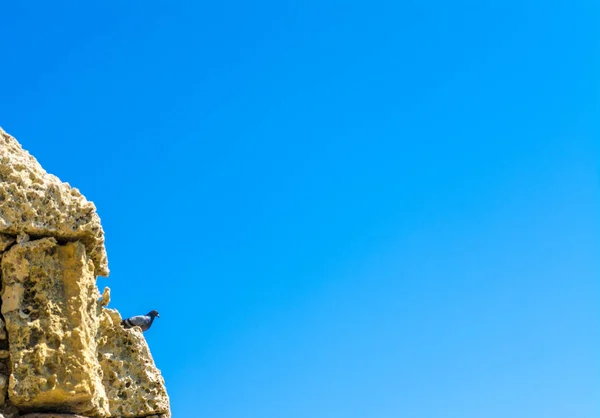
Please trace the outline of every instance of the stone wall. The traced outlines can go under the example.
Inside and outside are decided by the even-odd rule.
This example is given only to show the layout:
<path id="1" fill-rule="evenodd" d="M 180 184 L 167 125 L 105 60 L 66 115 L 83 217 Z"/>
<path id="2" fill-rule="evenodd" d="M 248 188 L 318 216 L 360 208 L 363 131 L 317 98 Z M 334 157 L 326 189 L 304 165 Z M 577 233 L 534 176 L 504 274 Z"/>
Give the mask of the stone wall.
<path id="1" fill-rule="evenodd" d="M 0 279 L 1 283 L 0 330 L 0 417 L 58 418 L 77 417 L 148 417 L 165 418 L 170 416 L 169 400 L 163 379 L 154 362 L 147 344 L 139 328 L 125 329 L 120 326 L 121 318 L 117 311 L 106 307 L 109 301 L 109 289 L 105 289 L 101 299 L 96 284 L 96 276 L 109 273 L 102 227 L 94 206 L 77 190 L 44 171 L 34 158 L 25 151 L 15 139 L 0 129 Z"/>

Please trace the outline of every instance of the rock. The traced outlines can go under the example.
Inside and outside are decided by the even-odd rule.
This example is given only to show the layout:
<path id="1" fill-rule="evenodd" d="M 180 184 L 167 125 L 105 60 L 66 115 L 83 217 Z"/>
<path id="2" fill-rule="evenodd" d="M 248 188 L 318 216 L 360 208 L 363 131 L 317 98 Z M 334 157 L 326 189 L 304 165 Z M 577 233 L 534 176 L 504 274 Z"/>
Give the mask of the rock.
<path id="1" fill-rule="evenodd" d="M 0 253 L 4 251 L 11 245 L 16 241 L 15 237 L 10 235 L 0 233 Z"/>
<path id="2" fill-rule="evenodd" d="M 155 365 L 147 344 L 141 332 L 137 327 L 125 330 L 120 324 L 122 319 L 118 312 L 112 309 L 100 308 L 100 321 L 98 335 L 98 356 L 103 373 L 103 381 L 109 402 L 110 416 L 129 417 L 135 417 L 164 414 L 170 417 L 169 406 L 169 400 L 164 383 L 164 379 Z"/>
<path id="3" fill-rule="evenodd" d="M 44 238 L 15 245 L 3 255 L 1 264 L 2 280 L 2 313 L 5 319 L 8 335 L 11 369 L 8 392 L 9 399 L 19 410 L 32 411 L 39 409 L 96 416 L 108 416 L 108 403 L 101 379 L 101 373 L 97 358 L 96 336 L 98 327 L 96 302 L 99 296 L 95 283 L 94 266 L 87 256 L 85 246 L 79 242 L 71 242 L 60 246 L 54 238 Z"/>
<path id="4" fill-rule="evenodd" d="M 109 287 L 105 287 L 103 291 L 101 299 L 97 302 L 101 305 L 99 306 L 107 306 L 110 302 L 110 289 Z"/>
<path id="5" fill-rule="evenodd" d="M 1 317 L 0 320 L 0 340 L 6 340 L 7 337 L 5 325 L 5 324 Z"/>
<path id="6" fill-rule="evenodd" d="M 6 406 L 0 409 L 0 418 L 17 418 L 19 415 L 19 411 L 13 406 Z"/>
<path id="7" fill-rule="evenodd" d="M 127 330 L 120 326 L 121 318 L 117 311 L 104 308 L 110 303 L 110 289 L 106 286 L 101 299 L 96 284 L 96 276 L 107 276 L 109 272 L 102 228 L 94 204 L 90 202 L 75 188 L 46 172 L 32 156 L 12 137 L 0 129 L 0 279 L 1 283 L 0 350 L 0 418 L 106 418 L 170 418 L 169 400 L 162 376 L 156 367 L 145 340 L 138 328 Z"/>
<path id="8" fill-rule="evenodd" d="M 17 235 L 16 241 L 18 244 L 25 243 L 30 241 L 30 237 L 28 234 L 24 233 L 21 233 Z"/>
<path id="9" fill-rule="evenodd" d="M 8 376 L 1 374 L 0 375 L 0 405 L 4 405 L 6 403 L 6 399 L 8 386 Z"/>
<path id="10" fill-rule="evenodd" d="M 93 261 L 96 275 L 105 276 L 109 274 L 103 231 L 94 204 L 86 200 L 79 190 L 61 181 L 55 176 L 47 173 L 40 165 L 15 139 L 0 128 L 0 233 L 12 235 L 27 234 L 33 237 L 54 237 L 61 240 L 80 241 L 85 245 L 88 254 Z"/>
<path id="11" fill-rule="evenodd" d="M 69 414 L 53 413 L 28 413 L 30 414 L 21 415 L 20 418 L 87 418 L 80 415 Z"/>

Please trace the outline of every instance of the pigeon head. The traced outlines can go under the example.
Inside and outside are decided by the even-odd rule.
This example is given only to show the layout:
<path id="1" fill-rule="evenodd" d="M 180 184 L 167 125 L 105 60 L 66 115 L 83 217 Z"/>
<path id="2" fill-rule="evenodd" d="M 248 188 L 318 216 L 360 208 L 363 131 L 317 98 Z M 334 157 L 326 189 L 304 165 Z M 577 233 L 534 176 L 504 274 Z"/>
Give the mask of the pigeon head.
<path id="1" fill-rule="evenodd" d="M 156 317 L 160 317 L 158 311 L 154 310 L 150 311 L 147 315 L 147 316 L 152 318 Z"/>

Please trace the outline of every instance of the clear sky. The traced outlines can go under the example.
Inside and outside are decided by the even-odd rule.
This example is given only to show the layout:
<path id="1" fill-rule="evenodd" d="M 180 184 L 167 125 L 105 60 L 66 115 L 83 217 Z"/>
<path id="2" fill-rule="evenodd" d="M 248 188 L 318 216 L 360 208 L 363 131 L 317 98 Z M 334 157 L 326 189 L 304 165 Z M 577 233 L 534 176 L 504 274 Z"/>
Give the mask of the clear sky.
<path id="1" fill-rule="evenodd" d="M 5 2 L 0 8 L 1 80 L 0 125 L 18 139 L 51 172 L 80 189 L 97 207 L 105 228 L 111 275 L 97 283 L 112 288 L 112 304 L 127 316 L 158 309 L 162 316 L 146 335 L 157 364 L 166 379 L 175 418 L 595 418 L 600 416 L 599 253 L 599 4 L 592 0 L 536 1 L 240 1 Z"/>

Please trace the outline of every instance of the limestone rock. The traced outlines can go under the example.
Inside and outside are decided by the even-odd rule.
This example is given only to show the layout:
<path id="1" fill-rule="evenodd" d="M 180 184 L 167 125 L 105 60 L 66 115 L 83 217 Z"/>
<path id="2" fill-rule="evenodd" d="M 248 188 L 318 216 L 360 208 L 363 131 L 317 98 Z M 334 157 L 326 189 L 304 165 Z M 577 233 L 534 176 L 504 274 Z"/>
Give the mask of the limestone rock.
<path id="1" fill-rule="evenodd" d="M 54 237 L 58 239 L 72 241 L 78 240 L 84 244 L 88 254 L 94 263 L 96 275 L 107 276 L 109 272 L 104 241 L 104 234 L 94 204 L 86 200 L 79 190 L 61 181 L 55 176 L 47 173 L 41 166 L 15 139 L 0 128 L 0 233 L 15 235 L 24 233 L 34 237 Z"/>
<path id="2" fill-rule="evenodd" d="M 7 390 L 8 386 L 8 376 L 1 374 L 0 375 L 0 405 L 4 405 L 6 401 Z"/>
<path id="3" fill-rule="evenodd" d="M 121 317 L 117 311 L 104 308 L 110 303 L 110 289 L 106 286 L 101 299 L 96 284 L 96 276 L 109 274 L 102 227 L 94 205 L 75 188 L 46 172 L 32 156 L 13 138 L 0 128 L 0 278 L 1 284 L 0 349 L 0 418 L 105 418 L 170 418 L 169 401 L 163 379 L 153 360 L 144 337 L 138 328 L 126 330 L 120 325 Z"/>
<path id="4" fill-rule="evenodd" d="M 0 418 L 17 418 L 19 415 L 19 411 L 13 406 L 6 406 L 0 409 Z"/>
<path id="5" fill-rule="evenodd" d="M 110 289 L 109 287 L 105 287 L 102 293 L 102 297 L 101 298 L 98 302 L 100 306 L 107 306 L 110 302 Z"/>
<path id="6" fill-rule="evenodd" d="M 141 332 L 137 327 L 125 330 L 120 324 L 122 318 L 116 310 L 100 308 L 100 320 L 98 336 L 98 356 L 103 373 L 103 381 L 109 401 L 110 416 L 129 417 L 135 417 L 164 414 L 170 417 L 169 406 L 169 400 L 164 383 L 164 379 L 155 365 L 147 344 Z"/>
<path id="7" fill-rule="evenodd" d="M 0 340 L 6 340 L 7 338 L 6 330 L 4 321 L 0 317 Z"/>
<path id="8" fill-rule="evenodd" d="M 21 415 L 20 418 L 87 418 L 80 415 L 69 414 L 51 413 L 28 413 L 30 414 Z"/>
<path id="9" fill-rule="evenodd" d="M 0 359 L 0 406 L 5 406 L 9 403 L 7 401 L 8 393 L 8 384 L 10 372 L 10 368 L 8 356 L 5 358 Z M 3 352 L 8 354 L 8 351 L 2 350 Z"/>
<path id="10" fill-rule="evenodd" d="M 3 255 L 1 264 L 2 280 L 2 313 L 5 319 L 8 335 L 11 369 L 8 391 L 9 400 L 18 408 L 26 411 L 47 410 L 97 416 L 108 416 L 108 406 L 96 354 L 97 350 L 96 337 L 98 326 L 96 301 L 100 295 L 96 287 L 93 263 L 88 259 L 84 245 L 79 242 L 71 242 L 60 246 L 54 238 L 45 238 L 15 245 Z"/>
<path id="11" fill-rule="evenodd" d="M 11 245 L 16 241 L 15 237 L 10 235 L 0 233 L 0 252 L 4 251 Z"/>
<path id="12" fill-rule="evenodd" d="M 19 244 L 28 242 L 32 239 L 31 238 L 28 234 L 24 233 L 21 233 L 17 235 L 16 242 Z"/>

